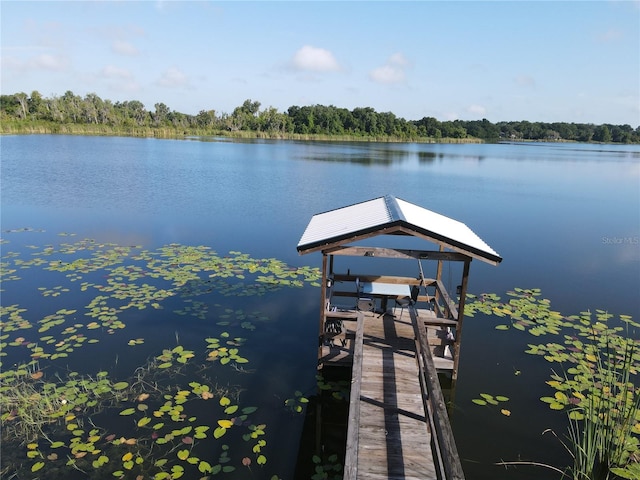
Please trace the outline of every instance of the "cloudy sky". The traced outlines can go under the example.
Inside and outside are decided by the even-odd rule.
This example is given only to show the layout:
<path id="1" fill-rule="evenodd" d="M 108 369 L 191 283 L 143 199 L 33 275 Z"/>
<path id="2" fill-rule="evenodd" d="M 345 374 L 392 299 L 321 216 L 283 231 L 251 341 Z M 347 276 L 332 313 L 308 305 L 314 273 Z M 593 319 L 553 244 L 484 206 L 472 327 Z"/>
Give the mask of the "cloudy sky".
<path id="1" fill-rule="evenodd" d="M 288 107 L 319 104 L 348 108 L 369 107 L 414 121 L 429 115 L 440 120 L 467 119 L 554 121 L 640 125 L 640 2 L 636 0 L 548 1 L 355 1 L 351 2 L 269 1 L 252 2 L 160 1 L 23 1 L 2 0 L 0 8 L 1 34 L 1 94 L 38 91 L 47 98 L 70 90 L 81 97 L 91 92 L 111 101 L 140 100 L 151 111 L 159 101 L 178 112 L 194 114 L 203 109 L 229 113 L 248 99 L 285 112 Z"/>

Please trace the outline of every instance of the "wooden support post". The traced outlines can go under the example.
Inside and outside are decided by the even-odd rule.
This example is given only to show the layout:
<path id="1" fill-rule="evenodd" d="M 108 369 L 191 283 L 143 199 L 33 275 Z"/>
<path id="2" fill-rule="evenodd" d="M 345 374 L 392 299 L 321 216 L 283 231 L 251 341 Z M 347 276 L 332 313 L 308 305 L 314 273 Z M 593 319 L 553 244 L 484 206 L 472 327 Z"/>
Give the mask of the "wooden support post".
<path id="1" fill-rule="evenodd" d="M 442 259 L 438 259 L 437 265 L 436 278 L 437 281 L 441 281 L 443 265 L 443 261 Z M 436 304 L 440 301 L 440 296 L 438 291 L 436 288 L 435 297 L 434 295 Z M 444 251 L 444 246 L 440 245 L 439 249 L 440 253 Z"/>
<path id="2" fill-rule="evenodd" d="M 468 258 L 464 263 L 460 295 L 458 306 L 458 321 L 456 329 L 456 333 L 454 351 L 454 364 L 452 374 L 452 389 L 455 388 L 455 382 L 457 381 L 458 367 L 460 354 L 460 350 L 464 313 L 470 265 L 472 259 Z"/>
<path id="3" fill-rule="evenodd" d="M 324 328 L 326 308 L 327 296 L 327 256 L 323 251 L 322 258 L 322 263 L 321 296 L 320 309 L 319 324 L 318 347 L 318 360 L 320 360 L 322 353 L 322 349 L 324 334 Z M 322 367 L 319 364 L 318 367 Z"/>

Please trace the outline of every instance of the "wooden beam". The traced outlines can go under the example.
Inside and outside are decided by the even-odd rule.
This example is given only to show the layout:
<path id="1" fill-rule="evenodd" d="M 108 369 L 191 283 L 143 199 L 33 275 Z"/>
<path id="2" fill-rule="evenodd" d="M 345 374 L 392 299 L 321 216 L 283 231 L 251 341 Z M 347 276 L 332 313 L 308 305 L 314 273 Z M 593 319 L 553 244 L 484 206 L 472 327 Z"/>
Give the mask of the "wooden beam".
<path id="1" fill-rule="evenodd" d="M 442 260 L 439 259 L 437 263 L 436 278 L 437 282 L 441 281 L 442 274 L 443 264 Z M 436 304 L 437 304 L 440 298 L 440 296 L 437 287 L 436 289 L 435 298 Z M 444 252 L 444 246 L 440 245 L 440 252 Z"/>
<path id="2" fill-rule="evenodd" d="M 329 287 L 327 285 L 327 255 L 323 253 L 322 258 L 322 263 L 321 292 L 320 313 L 319 317 L 318 352 L 318 361 L 321 357 L 322 353 L 322 344 L 324 336 L 325 312 L 327 308 L 327 288 L 333 288 L 333 286 Z"/>
<path id="3" fill-rule="evenodd" d="M 458 312 L 456 307 L 445 287 L 442 281 L 438 279 L 436 282 L 437 287 L 437 291 L 441 296 L 452 319 L 458 320 L 459 316 L 459 312 Z"/>
<path id="4" fill-rule="evenodd" d="M 357 274 L 352 273 L 348 274 L 334 274 L 334 281 L 337 282 L 354 283 L 357 278 L 361 282 L 376 282 L 397 284 L 418 285 L 421 283 L 420 279 L 413 277 L 390 276 L 384 275 Z M 426 279 L 427 282 L 436 282 L 432 279 Z"/>
<path id="5" fill-rule="evenodd" d="M 352 383 L 351 385 L 347 435 L 344 472 L 343 480 L 356 480 L 358 469 L 358 454 L 361 387 L 363 360 L 364 316 L 362 312 L 358 312 L 356 334 L 354 346 L 352 373 Z"/>
<path id="6" fill-rule="evenodd" d="M 323 252 L 331 255 L 352 256 L 361 257 L 359 256 L 372 257 L 408 259 L 446 260 L 449 261 L 464 261 L 470 257 L 463 254 L 455 252 L 406 249 L 402 249 L 379 247 L 341 246 L 337 246 L 329 249 L 323 250 Z"/>

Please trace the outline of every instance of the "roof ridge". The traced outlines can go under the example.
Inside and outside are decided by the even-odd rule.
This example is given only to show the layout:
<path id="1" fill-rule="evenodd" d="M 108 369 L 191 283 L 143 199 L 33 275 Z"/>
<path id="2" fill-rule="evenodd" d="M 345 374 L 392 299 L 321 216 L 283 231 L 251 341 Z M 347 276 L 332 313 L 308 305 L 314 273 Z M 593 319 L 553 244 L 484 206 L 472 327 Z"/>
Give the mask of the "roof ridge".
<path id="1" fill-rule="evenodd" d="M 399 221 L 406 222 L 406 219 L 402 210 L 400 206 L 397 201 L 396 197 L 392 195 L 386 195 L 382 198 L 384 198 L 385 205 L 390 218 L 394 221 Z"/>

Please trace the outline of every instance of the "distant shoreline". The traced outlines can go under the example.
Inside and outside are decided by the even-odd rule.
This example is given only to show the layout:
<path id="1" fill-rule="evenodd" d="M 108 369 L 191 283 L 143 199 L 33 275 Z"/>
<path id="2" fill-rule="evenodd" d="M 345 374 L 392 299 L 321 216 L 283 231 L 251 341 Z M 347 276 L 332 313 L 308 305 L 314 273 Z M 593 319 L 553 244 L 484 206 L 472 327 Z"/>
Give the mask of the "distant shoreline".
<path id="1" fill-rule="evenodd" d="M 390 136 L 354 135 L 301 134 L 246 131 L 238 131 L 232 132 L 211 130 L 177 129 L 162 127 L 157 128 L 149 127 L 113 127 L 105 125 L 85 125 L 52 123 L 48 124 L 12 121 L 0 123 L 0 135 L 27 135 L 40 134 L 92 136 L 118 136 L 144 138 L 173 139 L 186 139 L 190 137 L 206 138 L 221 137 L 232 139 L 255 139 L 305 141 L 314 141 L 402 143 L 434 143 L 460 144 L 487 143 L 485 140 L 473 137 L 465 138 L 435 138 L 423 137 L 410 139 Z"/>
<path id="2" fill-rule="evenodd" d="M 255 139 L 301 141 L 334 142 L 399 143 L 454 144 L 505 143 L 568 143 L 626 145 L 638 145 L 640 142 L 623 143 L 590 141 L 585 142 L 563 139 L 546 139 L 540 140 L 499 138 L 488 140 L 473 137 L 463 138 L 441 138 L 425 137 L 408 139 L 393 136 L 304 134 L 242 131 L 231 132 L 175 129 L 163 127 L 159 128 L 145 127 L 113 127 L 105 125 L 94 125 L 60 124 L 55 123 L 45 124 L 26 121 L 22 122 L 0 122 L 0 135 L 49 135 L 107 136 L 143 138 L 172 139 L 187 139 L 192 137 L 202 139 L 220 137 L 232 140 L 250 140 Z"/>

